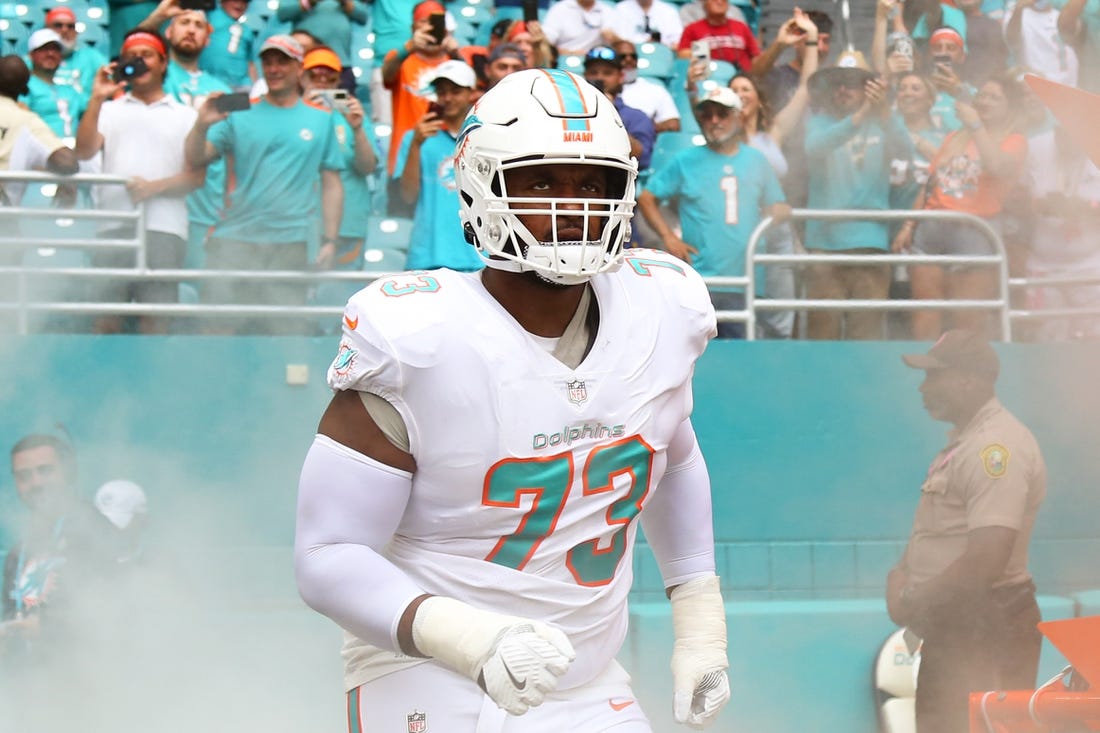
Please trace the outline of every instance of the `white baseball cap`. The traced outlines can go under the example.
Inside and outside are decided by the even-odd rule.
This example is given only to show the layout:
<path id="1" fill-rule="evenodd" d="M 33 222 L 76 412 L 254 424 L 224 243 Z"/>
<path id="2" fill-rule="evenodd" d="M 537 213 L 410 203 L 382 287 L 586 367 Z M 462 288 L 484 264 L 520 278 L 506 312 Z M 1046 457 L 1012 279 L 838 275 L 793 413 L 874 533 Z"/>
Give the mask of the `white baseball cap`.
<path id="1" fill-rule="evenodd" d="M 726 86 L 714 86 L 704 91 L 696 100 L 694 106 L 697 108 L 706 102 L 715 103 L 732 109 L 738 111 L 742 111 L 742 103 L 740 97 L 730 88 Z"/>
<path id="2" fill-rule="evenodd" d="M 29 36 L 27 49 L 29 53 L 35 51 L 51 43 L 55 43 L 62 47 L 63 43 L 61 36 L 55 30 L 47 28 L 42 28 L 35 31 Z"/>
<path id="3" fill-rule="evenodd" d="M 429 84 L 434 85 L 439 79 L 447 79 L 458 86 L 472 89 L 476 87 L 477 80 L 474 69 L 463 61 L 451 59 L 437 66 L 429 77 Z"/>
<path id="4" fill-rule="evenodd" d="M 144 515 L 147 510 L 147 503 L 146 496 L 142 488 L 134 482 L 126 480 L 113 480 L 105 483 L 97 490 L 93 502 L 97 510 L 115 525 L 118 529 L 124 529 L 130 525 L 136 515 L 140 514 Z"/>

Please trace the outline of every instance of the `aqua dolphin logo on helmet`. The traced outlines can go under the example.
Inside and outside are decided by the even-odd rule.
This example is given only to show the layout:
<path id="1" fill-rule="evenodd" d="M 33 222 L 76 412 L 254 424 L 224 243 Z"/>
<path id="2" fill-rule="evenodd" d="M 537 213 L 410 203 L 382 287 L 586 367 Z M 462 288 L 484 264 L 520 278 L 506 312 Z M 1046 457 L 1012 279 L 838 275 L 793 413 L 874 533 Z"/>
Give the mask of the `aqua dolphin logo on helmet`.
<path id="1" fill-rule="evenodd" d="M 508 75 L 478 101 L 459 134 L 454 172 L 460 195 L 460 215 L 467 239 L 479 249 L 488 267 L 515 272 L 534 272 L 547 281 L 566 285 L 582 283 L 596 274 L 617 268 L 621 263 L 624 243 L 630 239 L 630 222 L 635 203 L 636 160 L 631 156 L 628 134 L 610 99 L 579 76 L 562 70 L 531 69 Z M 508 173 L 514 169 L 548 165 L 582 165 L 600 168 L 608 184 L 602 197 L 573 199 L 520 197 L 508 192 Z M 553 231 L 547 242 L 536 238 L 519 216 L 550 216 Z M 559 239 L 558 228 L 567 217 L 580 222 L 581 240 Z"/>
<path id="2" fill-rule="evenodd" d="M 470 132 L 481 127 L 483 122 L 477 117 L 476 109 L 468 114 L 456 139 L 456 154 L 456 158 L 459 156 Z"/>

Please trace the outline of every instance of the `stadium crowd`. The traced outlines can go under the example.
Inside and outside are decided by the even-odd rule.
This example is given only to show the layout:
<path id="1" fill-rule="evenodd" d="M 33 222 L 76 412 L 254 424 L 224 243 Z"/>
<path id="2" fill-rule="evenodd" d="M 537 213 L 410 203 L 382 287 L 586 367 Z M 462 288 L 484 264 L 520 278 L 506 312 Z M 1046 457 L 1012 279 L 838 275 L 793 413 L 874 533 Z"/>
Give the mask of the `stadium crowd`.
<path id="1" fill-rule="evenodd" d="M 452 158 L 463 121 L 481 93 L 511 72 L 533 67 L 576 71 L 601 88 L 622 117 L 642 172 L 632 245 L 665 249 L 694 264 L 703 276 L 743 277 L 748 237 L 764 215 L 785 219 L 791 208 L 962 212 L 982 219 L 1002 238 L 1011 275 L 1033 278 L 1075 277 L 1086 282 L 1033 286 L 1013 300 L 1016 308 L 1079 308 L 1082 316 L 1039 321 L 1016 339 L 1093 338 L 1099 334 L 1100 260 L 1100 173 L 1021 81 L 1024 73 L 1100 92 L 1100 3 L 1096 0 L 877 0 L 873 36 L 832 50 L 833 21 L 825 11 L 797 9 L 773 28 L 760 28 L 756 8 L 719 0 L 672 3 L 665 0 L 563 0 L 528 8 L 401 0 L 284 0 L 276 4 L 231 0 L 201 10 L 191 0 L 47 6 L 4 22 L 4 49 L 18 52 L 0 61 L 0 170 L 42 169 L 65 175 L 78 170 L 121 176 L 126 186 L 58 186 L 51 206 L 123 210 L 144 203 L 143 233 L 131 222 L 100 222 L 91 236 L 115 242 L 140 234 L 146 243 L 144 267 L 255 270 L 480 268 L 480 259 L 459 233 Z M 758 268 L 754 281 L 757 297 L 827 299 L 996 299 L 1001 278 L 990 265 L 832 264 L 818 260 L 806 266 Z M 982 230 L 954 219 L 785 221 L 769 230 L 764 247 L 768 253 L 990 255 L 996 247 Z M 800 328 L 792 312 L 762 314 L 763 333 L 773 338 L 934 338 L 950 326 L 997 332 L 989 310 L 915 310 L 910 316 L 855 309 L 809 311 Z M 171 303 L 189 295 L 215 304 L 288 305 L 343 302 L 353 287 L 310 286 L 301 281 L 205 279 L 186 284 L 143 280 L 97 289 L 96 301 Z M 301 323 L 219 318 L 203 329 L 223 333 L 301 331 Z M 117 317 L 96 318 L 94 332 L 165 332 L 168 320 L 146 315 L 129 324 Z M 97 248 L 91 266 L 132 267 L 134 250 Z M 407 238 L 393 247 L 373 222 L 384 215 L 409 224 Z M 715 303 L 724 310 L 744 308 L 743 287 L 713 287 Z M 8 183 L 5 205 L 20 205 L 25 188 Z M 12 246 L 0 252 L 8 266 L 25 256 Z"/>

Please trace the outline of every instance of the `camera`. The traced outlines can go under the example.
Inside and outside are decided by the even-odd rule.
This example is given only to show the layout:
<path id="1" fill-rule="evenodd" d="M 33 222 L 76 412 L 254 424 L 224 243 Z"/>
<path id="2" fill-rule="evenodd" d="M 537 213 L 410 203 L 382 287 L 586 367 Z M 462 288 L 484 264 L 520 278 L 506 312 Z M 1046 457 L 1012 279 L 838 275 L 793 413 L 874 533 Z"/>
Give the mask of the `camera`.
<path id="1" fill-rule="evenodd" d="M 445 15 L 441 13 L 432 13 L 428 18 L 431 28 L 430 33 L 434 41 L 437 45 L 442 44 L 446 36 L 446 30 Z"/>
<path id="2" fill-rule="evenodd" d="M 348 96 L 348 92 L 344 89 L 321 89 L 312 91 L 312 98 L 331 109 L 340 110 L 346 107 Z"/>
<path id="3" fill-rule="evenodd" d="M 116 83 L 129 82 L 136 78 L 142 76 L 150 69 L 142 57 L 135 57 L 124 60 L 118 60 L 113 74 L 113 79 Z"/>

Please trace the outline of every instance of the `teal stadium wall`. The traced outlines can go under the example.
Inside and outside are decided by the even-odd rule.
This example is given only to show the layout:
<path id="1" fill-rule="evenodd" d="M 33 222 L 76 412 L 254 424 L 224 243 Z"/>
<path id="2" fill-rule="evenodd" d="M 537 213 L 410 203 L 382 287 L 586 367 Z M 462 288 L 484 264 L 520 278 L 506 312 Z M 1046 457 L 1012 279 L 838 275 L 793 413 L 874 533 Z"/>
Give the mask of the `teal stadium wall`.
<path id="1" fill-rule="evenodd" d="M 870 733 L 876 729 L 869 674 L 876 648 L 892 629 L 880 596 L 884 578 L 904 542 L 927 464 L 944 441 L 945 426 L 926 417 L 917 390 L 921 374 L 903 367 L 898 355 L 927 346 L 899 343 L 713 343 L 697 368 L 695 423 L 713 478 L 719 568 L 727 598 L 734 701 L 717 726 L 720 731 Z M 340 730 L 338 635 L 297 601 L 289 562 L 298 469 L 328 395 L 323 379 L 335 339 L 40 336 L 0 340 L 0 361 L 4 368 L 0 438 L 6 447 L 34 426 L 61 420 L 76 440 L 85 488 L 111 478 L 128 477 L 147 487 L 157 543 L 175 556 L 197 592 L 232 610 L 221 622 L 284 632 L 293 636 L 282 663 L 289 668 L 307 662 L 315 671 L 311 684 L 294 688 L 300 703 L 318 705 L 313 730 Z M 997 345 L 1003 361 L 999 390 L 1004 402 L 1033 429 L 1045 453 L 1049 470 L 1049 494 L 1036 528 L 1032 565 L 1048 619 L 1096 611 L 1100 541 L 1097 478 L 1100 473 L 1100 393 L 1095 386 L 1100 347 L 1080 343 L 1041 346 Z M 643 547 L 634 559 L 633 628 L 622 655 L 657 731 L 670 730 L 669 612 L 654 563 Z M 9 478 L 0 494 L 0 529 L 17 524 L 21 513 Z M 310 370 L 304 387 L 286 384 L 287 366 L 302 364 Z M 1048 647 L 1041 674 L 1054 673 L 1063 661 Z"/>

